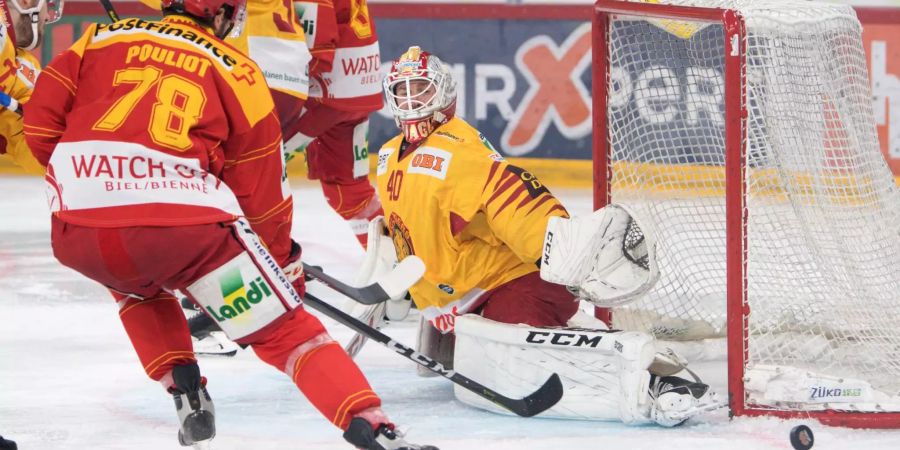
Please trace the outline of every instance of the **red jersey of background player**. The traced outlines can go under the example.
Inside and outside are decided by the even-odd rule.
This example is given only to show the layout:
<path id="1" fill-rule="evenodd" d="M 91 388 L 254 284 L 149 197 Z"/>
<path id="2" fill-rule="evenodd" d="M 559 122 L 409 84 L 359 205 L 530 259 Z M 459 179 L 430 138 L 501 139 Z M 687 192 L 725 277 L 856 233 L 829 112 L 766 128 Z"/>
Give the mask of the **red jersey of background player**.
<path id="1" fill-rule="evenodd" d="M 294 2 L 298 17 L 306 32 L 307 40 L 313 59 L 310 64 L 310 97 L 320 97 L 323 104 L 339 110 L 373 112 L 379 110 L 383 105 L 380 73 L 380 53 L 376 30 L 365 1 L 355 0 L 309 0 Z"/>

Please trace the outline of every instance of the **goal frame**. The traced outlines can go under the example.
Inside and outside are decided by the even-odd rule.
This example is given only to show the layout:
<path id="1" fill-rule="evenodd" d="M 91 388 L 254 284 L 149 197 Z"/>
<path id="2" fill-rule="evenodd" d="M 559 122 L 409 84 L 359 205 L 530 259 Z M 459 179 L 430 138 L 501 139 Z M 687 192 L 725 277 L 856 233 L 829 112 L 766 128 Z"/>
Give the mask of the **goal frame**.
<path id="1" fill-rule="evenodd" d="M 774 416 L 784 418 L 811 418 L 828 425 L 856 428 L 900 428 L 900 412 L 865 412 L 829 410 L 806 411 L 780 410 L 748 403 L 745 394 L 744 380 L 746 363 L 749 355 L 747 326 L 750 309 L 746 296 L 747 289 L 747 249 L 749 244 L 747 236 L 748 212 L 746 208 L 746 169 L 748 134 L 746 98 L 746 27 L 742 15 L 737 10 L 605 0 L 596 0 L 592 15 L 592 34 L 593 152 L 593 186 L 594 208 L 598 209 L 610 203 L 612 167 L 609 155 L 611 150 L 608 122 L 608 88 L 609 74 L 607 33 L 611 17 L 617 14 L 652 18 L 693 20 L 721 24 L 724 32 L 724 79 L 725 183 L 726 277 L 728 402 L 731 416 Z M 612 311 L 597 308 L 597 317 L 611 324 Z"/>

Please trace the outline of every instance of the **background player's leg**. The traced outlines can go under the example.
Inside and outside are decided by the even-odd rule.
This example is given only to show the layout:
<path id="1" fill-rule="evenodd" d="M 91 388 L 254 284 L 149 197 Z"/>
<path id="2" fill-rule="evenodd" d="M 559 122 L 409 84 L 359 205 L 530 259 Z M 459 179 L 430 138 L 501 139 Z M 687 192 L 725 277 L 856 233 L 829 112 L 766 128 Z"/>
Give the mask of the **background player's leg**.
<path id="1" fill-rule="evenodd" d="M 319 179 L 322 184 L 322 189 L 328 203 L 338 214 L 346 220 L 362 245 L 366 247 L 368 222 L 383 213 L 380 201 L 374 188 L 369 181 L 368 134 L 368 115 L 330 110 L 328 114 L 335 124 L 320 134 L 307 148 L 307 157 L 310 179 Z M 321 111 L 330 109 L 325 107 L 320 107 Z"/>
<path id="2" fill-rule="evenodd" d="M 323 180 L 321 184 L 326 200 L 331 207 L 348 222 L 354 234 L 364 248 L 367 246 L 367 228 L 369 221 L 384 214 L 380 201 L 375 190 L 366 176 L 351 181 L 346 184 Z"/>

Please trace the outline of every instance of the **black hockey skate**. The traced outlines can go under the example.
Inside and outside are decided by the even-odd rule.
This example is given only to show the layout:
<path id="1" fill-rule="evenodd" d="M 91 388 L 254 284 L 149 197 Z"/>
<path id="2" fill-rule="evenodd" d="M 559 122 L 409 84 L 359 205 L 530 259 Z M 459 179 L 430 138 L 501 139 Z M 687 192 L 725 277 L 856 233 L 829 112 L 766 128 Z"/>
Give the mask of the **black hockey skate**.
<path id="1" fill-rule="evenodd" d="M 180 301 L 181 307 L 186 310 L 193 311 L 200 311 L 200 307 L 193 302 L 187 297 L 182 297 Z"/>
<path id="2" fill-rule="evenodd" d="M 213 319 L 203 312 L 198 312 L 198 313 L 190 317 L 187 321 L 191 335 L 199 340 L 206 338 L 213 332 L 217 331 L 221 331 L 221 329 L 217 323 Z"/>
<path id="3" fill-rule="evenodd" d="M 193 446 L 198 447 L 214 438 L 216 433 L 214 412 L 214 405 L 203 383 L 197 364 L 193 363 L 174 367 L 172 373 L 176 385 L 169 390 L 173 396 L 180 425 L 178 436 L 179 443 L 183 446 Z"/>
<path id="4" fill-rule="evenodd" d="M 17 444 L 13 441 L 6 439 L 4 439 L 1 435 L 0 437 L 0 450 L 18 450 Z"/>
<path id="5" fill-rule="evenodd" d="M 373 430 L 372 425 L 366 420 L 360 417 L 355 417 L 351 422 L 347 430 L 344 432 L 343 436 L 349 443 L 362 450 L 439 450 L 437 447 L 429 445 L 417 445 L 406 442 L 400 434 L 393 429 L 393 426 L 385 424 L 380 425 L 377 430 Z"/>

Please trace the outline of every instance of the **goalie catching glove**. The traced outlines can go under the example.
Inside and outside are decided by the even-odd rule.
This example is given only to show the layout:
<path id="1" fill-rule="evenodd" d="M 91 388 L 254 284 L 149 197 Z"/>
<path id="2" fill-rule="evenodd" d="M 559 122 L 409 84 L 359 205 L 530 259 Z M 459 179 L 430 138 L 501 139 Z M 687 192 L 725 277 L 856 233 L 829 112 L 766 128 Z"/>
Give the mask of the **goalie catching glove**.
<path id="1" fill-rule="evenodd" d="M 659 278 L 659 274 L 655 252 L 655 238 L 645 221 L 640 220 L 631 210 L 620 204 L 611 204 L 589 215 L 571 218 L 553 217 L 549 219 L 545 234 L 543 255 L 540 262 L 540 277 L 546 281 L 574 288 L 582 298 L 602 307 L 615 307 L 630 302 L 647 292 Z"/>

